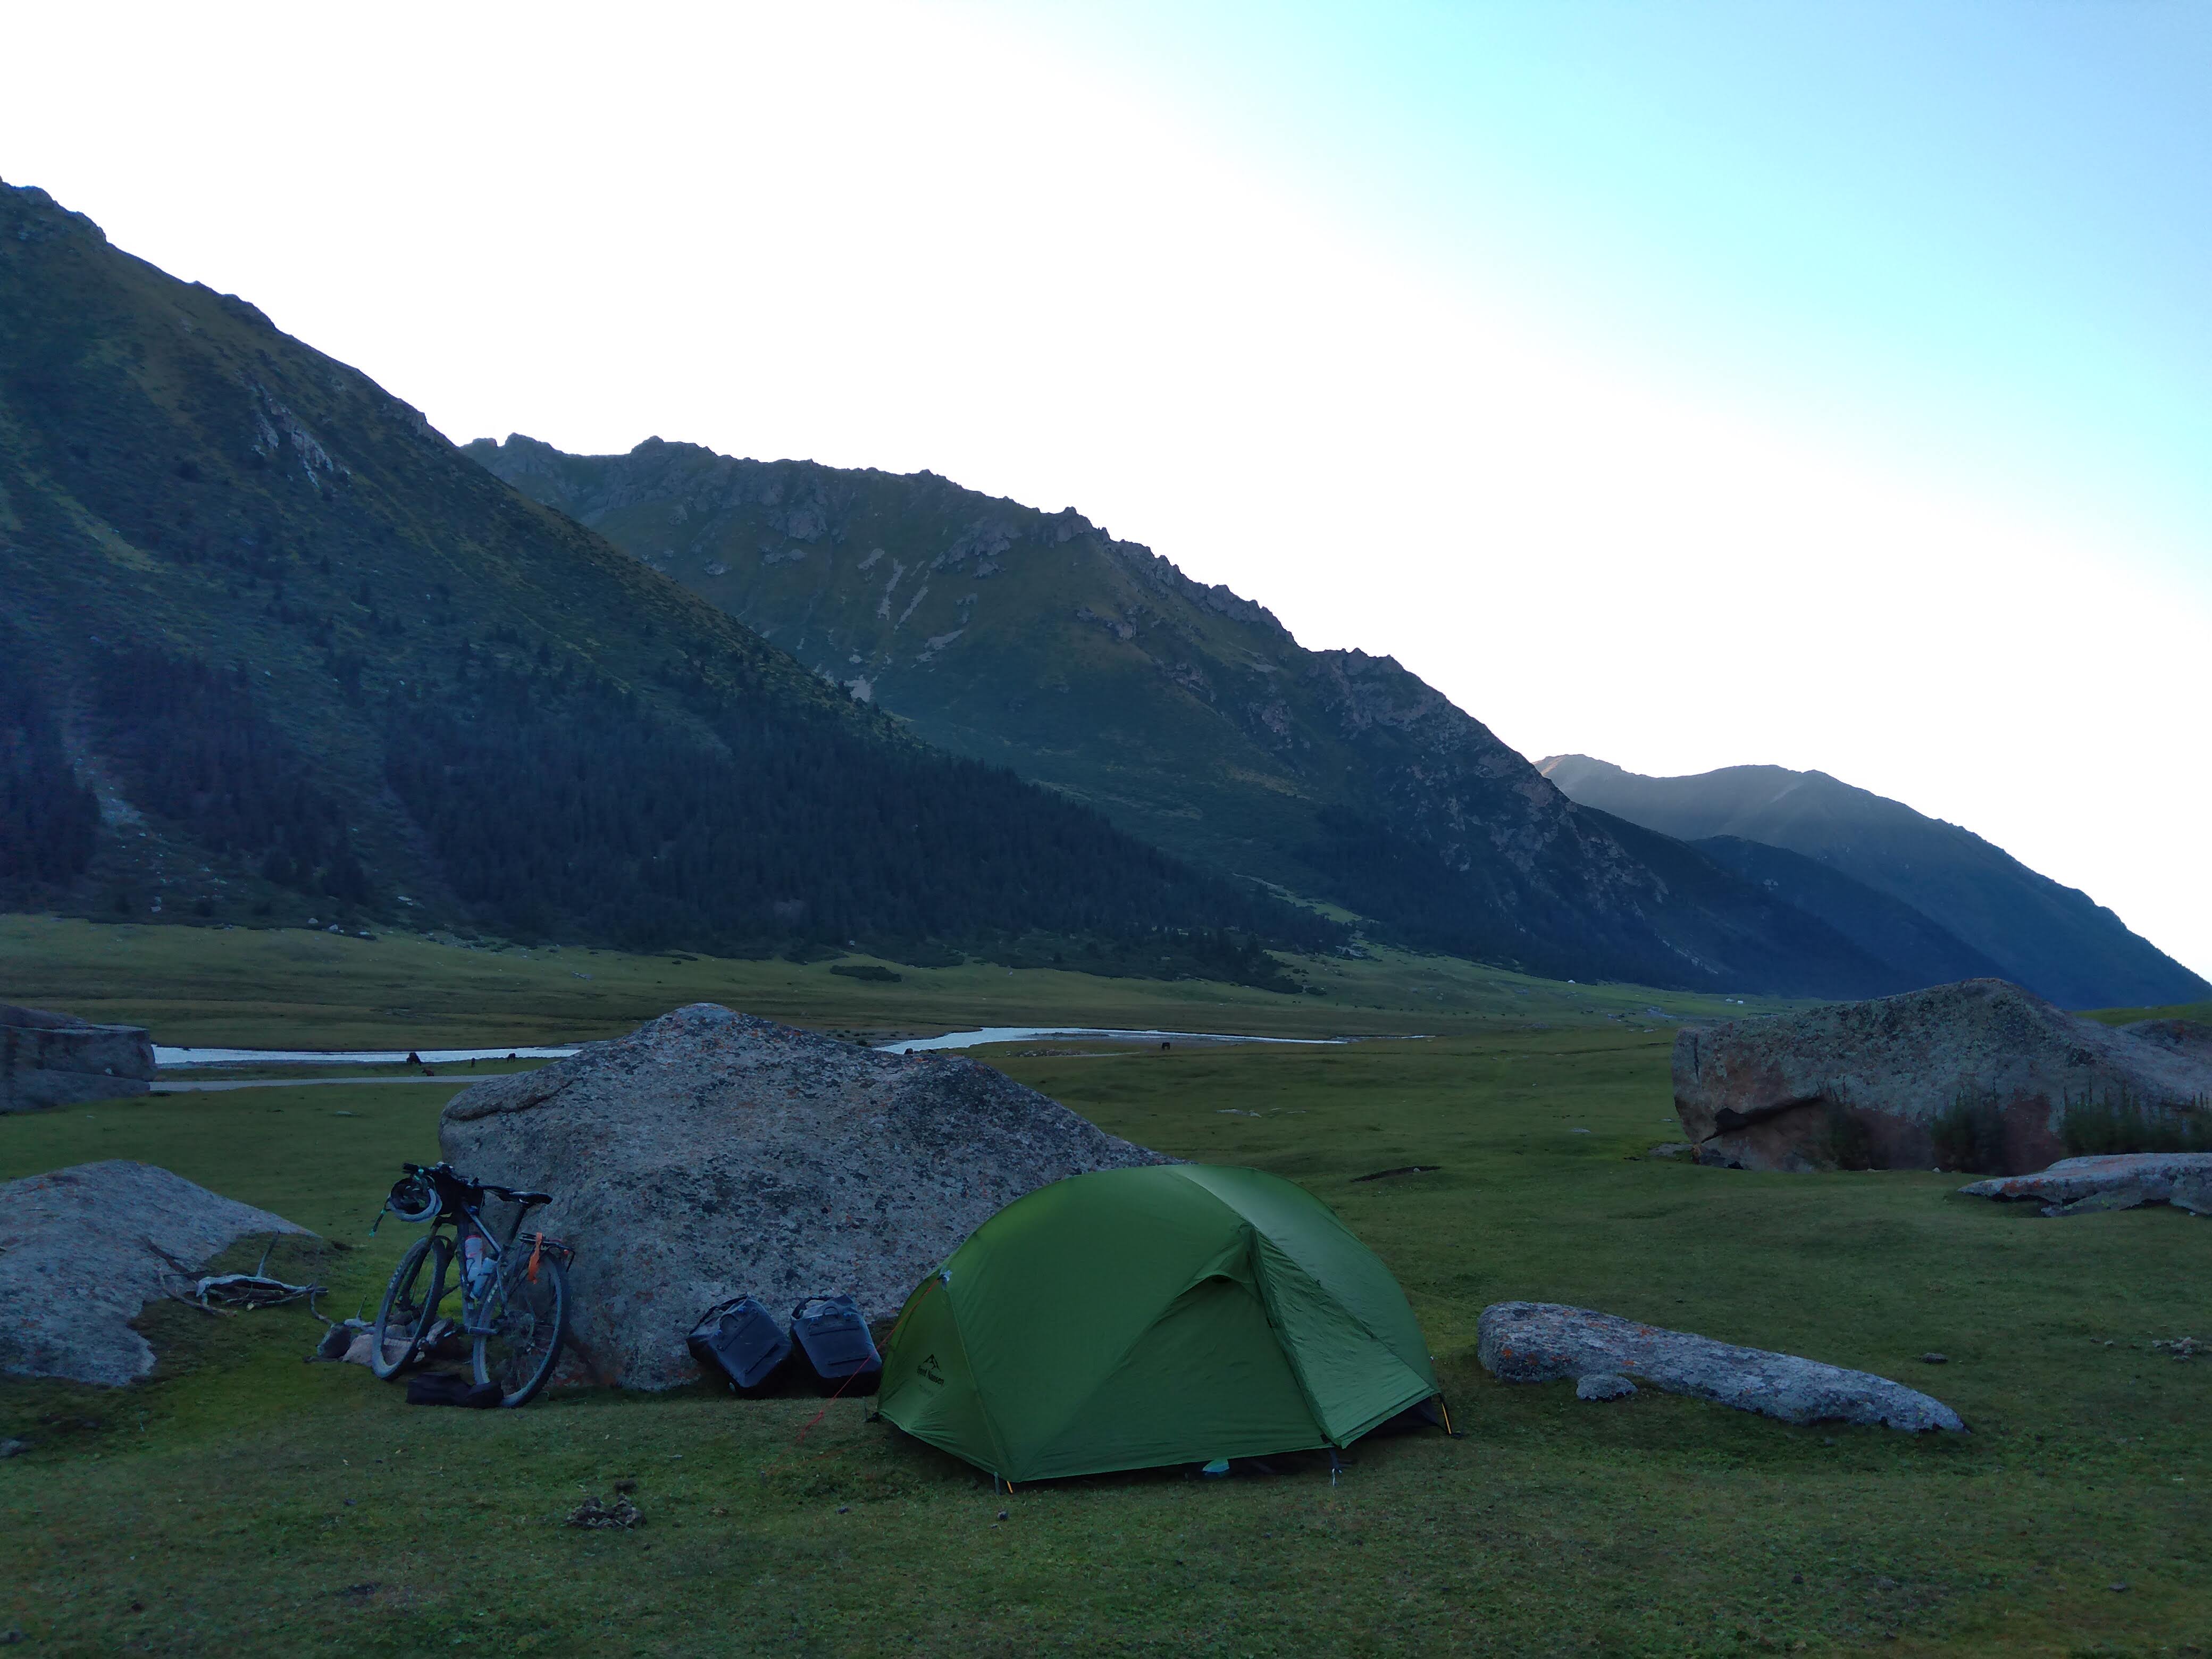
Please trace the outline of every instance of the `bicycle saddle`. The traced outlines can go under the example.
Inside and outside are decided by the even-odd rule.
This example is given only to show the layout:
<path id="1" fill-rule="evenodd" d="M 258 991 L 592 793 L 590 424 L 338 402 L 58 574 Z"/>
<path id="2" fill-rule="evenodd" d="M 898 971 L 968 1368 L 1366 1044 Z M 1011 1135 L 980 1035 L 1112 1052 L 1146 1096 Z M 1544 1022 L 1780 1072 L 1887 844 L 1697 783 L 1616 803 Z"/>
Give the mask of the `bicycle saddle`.
<path id="1" fill-rule="evenodd" d="M 503 1200 L 529 1206 L 550 1204 L 552 1200 L 550 1194 L 514 1189 L 487 1184 L 483 1188 L 486 1193 Z"/>

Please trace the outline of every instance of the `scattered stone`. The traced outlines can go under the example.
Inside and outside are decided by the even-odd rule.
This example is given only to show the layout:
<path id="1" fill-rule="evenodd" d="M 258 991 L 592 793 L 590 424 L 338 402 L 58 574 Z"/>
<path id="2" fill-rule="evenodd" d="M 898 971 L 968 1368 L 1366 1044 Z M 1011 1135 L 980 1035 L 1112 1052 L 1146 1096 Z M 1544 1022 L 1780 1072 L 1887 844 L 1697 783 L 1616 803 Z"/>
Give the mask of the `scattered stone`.
<path id="1" fill-rule="evenodd" d="M 1577 1398 L 1587 1401 L 1607 1401 L 1632 1396 L 1638 1392 L 1635 1383 L 1626 1376 L 1613 1373 L 1594 1373 L 1579 1377 L 1576 1388 Z"/>
<path id="2" fill-rule="evenodd" d="M 2206 1351 L 2205 1346 L 2192 1337 L 2185 1336 L 2169 1340 L 2154 1340 L 2150 1346 L 2154 1350 L 2166 1352 L 2173 1359 L 2185 1361 Z M 0 1455 L 6 1455 L 3 1448 L 0 1449 Z"/>
<path id="3" fill-rule="evenodd" d="M 1932 1128 L 1964 1094 L 1988 1104 L 2001 1127 L 2002 1167 L 2011 1172 L 2039 1170 L 2064 1152 L 2060 1133 L 2068 1099 L 2126 1097 L 2155 1106 L 2191 1103 L 2212 1093 L 2212 1058 L 2194 1048 L 2079 1018 L 2002 980 L 1982 978 L 1893 997 L 1680 1031 L 1673 1052 L 1675 1109 L 1702 1162 L 1756 1170 L 1806 1170 L 1850 1163 L 1875 1168 L 1927 1170 L 1936 1163 Z"/>
<path id="4" fill-rule="evenodd" d="M 2109 1590 L 2117 1593 L 2123 1593 L 2129 1590 L 2130 1587 L 2128 1583 L 2122 1581 L 2112 1582 L 2108 1586 Z"/>
<path id="5" fill-rule="evenodd" d="M 56 1377 L 110 1387 L 129 1383 L 153 1370 L 155 1352 L 130 1324 L 146 1302 L 191 1288 L 184 1275 L 242 1237 L 258 1235 L 314 1236 L 276 1215 L 224 1198 L 155 1165 L 109 1159 L 0 1184 L 0 1304 L 11 1311 L 0 1326 L 0 1375 Z"/>
<path id="6" fill-rule="evenodd" d="M 1437 1171 L 1442 1166 L 1415 1164 L 1406 1166 L 1400 1166 L 1372 1172 L 1352 1178 L 1354 1184 Z"/>
<path id="7" fill-rule="evenodd" d="M 618 1496 L 611 1501 L 594 1497 L 589 1498 L 567 1516 L 566 1525 L 587 1529 L 631 1529 L 642 1522 L 644 1516 L 628 1498 Z"/>
<path id="8" fill-rule="evenodd" d="M 1674 1158 L 1695 1153 L 1696 1149 L 1693 1144 L 1689 1142 L 1668 1142 L 1656 1145 L 1649 1149 L 1648 1157 L 1658 1158 Z"/>
<path id="9" fill-rule="evenodd" d="M 24 1454 L 31 1449 L 32 1443 L 29 1440 L 20 1437 L 9 1437 L 0 1440 L 0 1461 Z"/>
<path id="10" fill-rule="evenodd" d="M 1505 1382 L 1534 1382 L 1610 1375 L 1800 1425 L 1828 1421 L 1882 1425 L 1915 1432 L 1936 1430 L 1965 1431 L 1958 1415 L 1940 1401 L 1887 1379 L 1801 1358 L 1735 1346 L 1583 1309 L 1557 1304 L 1507 1302 L 1486 1308 L 1478 1322 L 1479 1356 L 1484 1366 Z"/>
<path id="11" fill-rule="evenodd" d="M 149 1031 L 135 1026 L 94 1024 L 65 1013 L 0 1005 L 0 1114 L 44 1109 L 87 1102 L 144 1094 L 157 1072 Z"/>
<path id="12" fill-rule="evenodd" d="M 2130 1209 L 2148 1203 L 2166 1203 L 2199 1215 L 2212 1215 L 2212 1152 L 2110 1154 L 2062 1159 L 2039 1172 L 1990 1178 L 1969 1184 L 1960 1190 L 1966 1194 L 2008 1200 L 2039 1200 L 2047 1217 Z"/>
<path id="13" fill-rule="evenodd" d="M 1090 1170 L 1170 1161 L 1098 1129 L 1064 1107 L 977 1061 L 945 1053 L 892 1055 L 700 1003 L 536 1071 L 487 1079 L 457 1096 L 444 1109 L 440 1139 L 445 1157 L 473 1177 L 555 1196 L 531 1221 L 573 1246 L 571 1341 L 586 1376 L 629 1388 L 670 1388 L 699 1375 L 684 1337 L 702 1310 L 746 1292 L 781 1309 L 821 1292 L 851 1292 L 871 1320 L 893 1316 L 917 1283 L 983 1222 L 1013 1200 L 1053 1181 Z"/>
<path id="14" fill-rule="evenodd" d="M 1948 1356 L 1941 1352 L 1929 1352 L 1920 1356 L 1921 1362 L 1927 1364 L 1938 1365 L 1948 1364 Z"/>

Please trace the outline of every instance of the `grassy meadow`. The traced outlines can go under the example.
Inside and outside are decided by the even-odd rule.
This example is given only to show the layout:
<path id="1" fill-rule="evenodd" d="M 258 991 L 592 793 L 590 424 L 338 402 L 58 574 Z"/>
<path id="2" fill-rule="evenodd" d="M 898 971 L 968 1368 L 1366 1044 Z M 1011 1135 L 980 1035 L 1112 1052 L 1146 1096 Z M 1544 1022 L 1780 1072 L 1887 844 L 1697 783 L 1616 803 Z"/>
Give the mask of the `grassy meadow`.
<path id="1" fill-rule="evenodd" d="M 2203 1431 L 2212 1362 L 2172 1360 L 2152 1341 L 2212 1332 L 2212 1228 L 2165 1207 L 2053 1222 L 1955 1195 L 1953 1178 L 1903 1173 L 1769 1176 L 1645 1156 L 1672 1134 L 1665 1030 L 1607 1015 L 1683 999 L 1534 984 L 1402 958 L 1345 967 L 1408 987 L 1459 986 L 1466 1011 L 1376 1010 L 1431 1041 L 996 1057 L 996 1063 L 1115 1132 L 1179 1155 L 1274 1170 L 1323 1196 L 1401 1276 L 1437 1357 L 1462 1439 L 1428 1433 L 1360 1443 L 1334 1486 L 1322 1460 L 1279 1459 L 1277 1474 L 1202 1483 L 1170 1471 L 992 1492 L 981 1474 L 896 1433 L 854 1401 L 739 1402 L 704 1385 L 656 1398 L 558 1390 L 518 1413 L 418 1410 L 358 1367 L 301 1363 L 320 1329 L 299 1307 L 221 1319 L 167 1304 L 141 1316 L 162 1358 L 151 1380 L 123 1391 L 0 1381 L 0 1434 L 31 1443 L 0 1465 L 0 1628 L 21 1630 L 28 1654 L 1321 1654 L 2182 1653 L 2212 1649 L 2212 1464 Z M 563 985 L 568 963 L 387 940 L 339 951 L 308 936 L 64 928 L 7 922 L 0 997 L 141 1018 L 204 1042 L 392 1042 L 381 998 L 411 970 L 428 1041 L 595 1034 L 703 994 L 834 1026 L 896 1026 L 897 987 L 833 982 L 821 968 L 644 959 Z M 330 1311 L 369 1307 L 413 1228 L 366 1229 L 401 1158 L 431 1154 L 447 1088 L 420 1084 L 256 1089 L 136 1099 L 0 1119 L 0 1179 L 101 1158 L 140 1158 L 313 1227 L 331 1243 L 274 1262 L 331 1286 Z M 1949 1401 L 1973 1428 L 1962 1438 L 1787 1425 L 1655 1393 L 1608 1406 L 1488 1379 L 1473 1356 L 1480 1308 L 1506 1297 L 1564 1300 L 1893 1375 Z M 1261 994 L 1108 981 L 1088 1003 L 1044 975 L 1022 975 L 1030 1011 L 1089 1024 L 1258 1024 Z M 1030 1017 L 958 1003 L 959 984 L 1000 990 L 977 968 L 915 978 L 938 1025 Z M 631 1533 L 569 1529 L 564 1514 L 626 1479 L 647 1520 Z M 1434 1173 L 1357 1180 L 1413 1164 Z"/>
<path id="2" fill-rule="evenodd" d="M 1792 1005 L 1541 980 L 1453 959 L 1377 949 L 1370 959 L 1296 958 L 1322 994 L 1285 994 L 1217 982 L 1104 978 L 1050 969 L 1010 969 L 988 962 L 924 969 L 854 955 L 842 963 L 890 966 L 898 983 L 859 981 L 816 963 L 445 943 L 400 933 L 368 940 L 301 929 L 257 930 L 88 922 L 0 915 L 0 1001 L 67 1010 L 87 1018 L 146 1024 L 162 1044 L 311 1048 L 471 1047 L 555 1042 L 616 1036 L 673 1007 L 704 1000 L 808 1026 L 890 1037 L 995 1024 L 1070 1024 L 1287 1036 L 1449 1032 L 1510 1024 L 1673 1017 L 1718 1018 Z"/>

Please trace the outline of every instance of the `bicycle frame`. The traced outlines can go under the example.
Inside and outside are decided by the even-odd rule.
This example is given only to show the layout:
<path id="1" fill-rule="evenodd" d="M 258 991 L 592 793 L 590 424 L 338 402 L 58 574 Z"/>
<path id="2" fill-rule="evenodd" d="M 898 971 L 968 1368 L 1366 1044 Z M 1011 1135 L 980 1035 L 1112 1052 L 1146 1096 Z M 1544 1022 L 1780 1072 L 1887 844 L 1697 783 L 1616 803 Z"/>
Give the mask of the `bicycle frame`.
<path id="1" fill-rule="evenodd" d="M 528 1206 L 520 1206 L 504 1243 L 484 1224 L 477 1204 L 465 1204 L 455 1218 L 456 1237 L 455 1260 L 459 1267 L 463 1331 L 471 1335 L 490 1334 L 494 1329 L 489 1315 L 501 1287 L 500 1265 L 518 1235 Z M 483 1294 L 476 1293 L 468 1271 L 466 1243 L 471 1236 L 479 1238 L 489 1256 L 489 1267 L 482 1277 Z"/>
<path id="2" fill-rule="evenodd" d="M 453 1259 L 458 1267 L 463 1332 L 472 1336 L 495 1334 L 491 1316 L 502 1281 L 499 1267 L 520 1236 L 523 1223 L 535 1205 L 516 1203 L 515 1214 L 502 1241 L 482 1218 L 480 1189 L 474 1193 L 455 1182 L 440 1181 L 441 1200 L 447 1200 L 429 1223 L 432 1233 L 450 1220 L 457 1230 Z M 480 1239 L 489 1257 L 489 1270 L 484 1276 L 482 1295 L 473 1290 L 467 1267 L 467 1240 L 473 1236 Z M 434 1315 L 448 1288 L 441 1281 L 430 1310 Z"/>

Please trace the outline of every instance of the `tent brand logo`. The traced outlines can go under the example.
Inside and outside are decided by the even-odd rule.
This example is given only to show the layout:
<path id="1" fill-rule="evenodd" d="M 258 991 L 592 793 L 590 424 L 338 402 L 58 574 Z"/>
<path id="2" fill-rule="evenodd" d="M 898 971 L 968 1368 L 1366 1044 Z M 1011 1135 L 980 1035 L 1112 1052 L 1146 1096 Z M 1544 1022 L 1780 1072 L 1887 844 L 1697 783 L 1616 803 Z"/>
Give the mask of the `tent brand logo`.
<path id="1" fill-rule="evenodd" d="M 936 1356 L 933 1353 L 925 1357 L 916 1366 L 916 1374 L 933 1384 L 943 1385 L 944 1378 Z"/>

